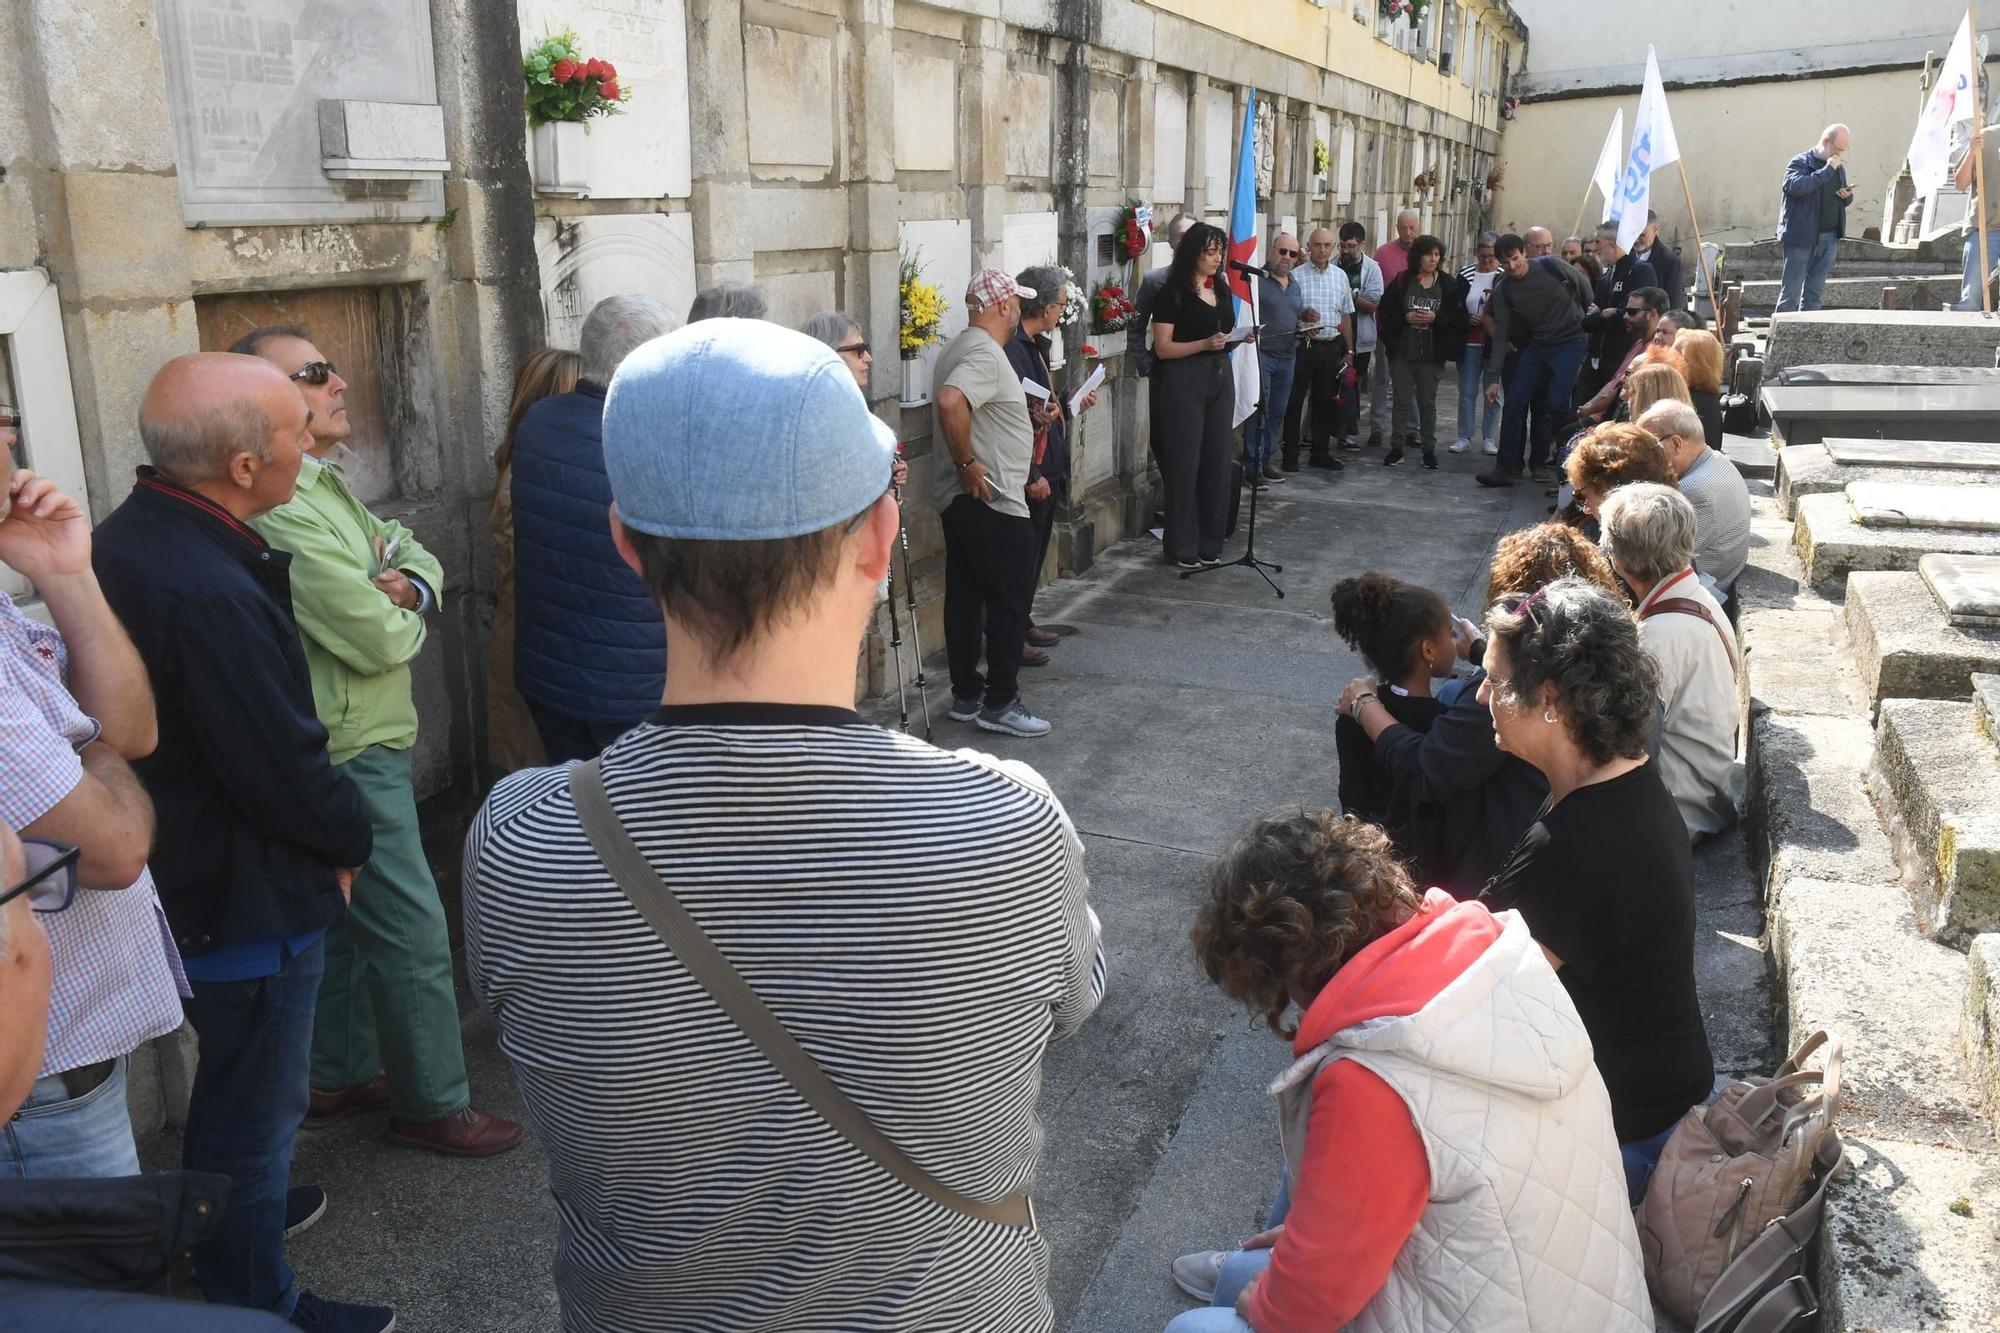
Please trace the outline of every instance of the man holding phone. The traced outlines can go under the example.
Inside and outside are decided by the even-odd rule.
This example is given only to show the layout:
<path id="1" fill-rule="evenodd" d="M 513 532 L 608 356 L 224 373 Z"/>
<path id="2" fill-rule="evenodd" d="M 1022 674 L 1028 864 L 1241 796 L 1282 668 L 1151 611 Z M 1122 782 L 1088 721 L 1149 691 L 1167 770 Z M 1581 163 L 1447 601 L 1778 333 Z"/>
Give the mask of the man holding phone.
<path id="1" fill-rule="evenodd" d="M 349 914 L 330 929 L 313 1032 L 309 1128 L 386 1107 L 390 1142 L 461 1156 L 486 1156 L 511 1149 L 523 1136 L 520 1125 L 471 1108 L 445 917 L 418 828 L 410 755 L 418 729 L 409 667 L 426 642 L 425 614 L 441 605 L 443 569 L 403 524 L 375 516 L 351 494 L 335 455 L 351 432 L 344 381 L 300 326 L 276 325 L 252 330 L 230 349 L 270 361 L 298 386 L 310 410 L 311 444 L 292 499 L 252 522 L 267 542 L 292 554 L 291 597 L 311 673 L 316 709 L 329 734 L 328 757 L 358 788 L 374 834 L 374 856 L 355 878 Z"/>

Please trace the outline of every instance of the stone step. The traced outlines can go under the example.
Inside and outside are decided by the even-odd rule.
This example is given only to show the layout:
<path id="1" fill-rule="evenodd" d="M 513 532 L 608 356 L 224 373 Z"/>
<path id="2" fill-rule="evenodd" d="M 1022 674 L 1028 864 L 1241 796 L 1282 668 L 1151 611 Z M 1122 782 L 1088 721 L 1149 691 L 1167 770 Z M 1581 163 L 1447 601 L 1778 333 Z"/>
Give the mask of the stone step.
<path id="1" fill-rule="evenodd" d="M 1898 528 L 1868 527 L 1858 522 L 1844 491 L 1799 496 L 1794 508 L 1795 524 L 1794 540 L 1808 583 L 1834 597 L 1849 573 L 1856 570 L 1914 570 L 1923 554 L 1941 552 L 1969 555 L 2000 555 L 2000 533 L 1928 528 Z"/>
<path id="2" fill-rule="evenodd" d="M 1776 452 L 1767 438 L 1725 434 L 1721 451 L 1746 479 L 1772 479 L 1776 471 Z"/>
<path id="3" fill-rule="evenodd" d="M 1863 570 L 1849 575 L 1846 586 L 1845 622 L 1866 701 L 1871 707 L 1886 698 L 1967 699 L 1971 692 L 1974 672 L 2000 671 L 2000 630 L 1955 628 L 1920 573 Z"/>
<path id="4" fill-rule="evenodd" d="M 1879 807 L 1890 822 L 1892 840 L 1902 854 L 1905 880 L 1914 896 L 1920 924 L 1941 938 L 1959 940 L 1977 932 L 2000 929 L 2000 749 L 1980 730 L 1975 705 L 1952 701 L 1889 698 L 1880 705 L 1871 778 Z"/>
<path id="5" fill-rule="evenodd" d="M 1883 289 L 1894 288 L 1897 294 L 1894 305 L 1886 308 L 1914 311 L 1933 310 L 1955 304 L 1962 291 L 1962 276 L 1956 271 L 1954 273 L 1884 274 L 1828 278 L 1821 292 L 1823 309 L 1848 310 L 1883 310 Z M 1743 307 L 1768 310 L 1776 307 L 1781 288 L 1781 277 L 1747 279 L 1743 284 Z"/>
<path id="6" fill-rule="evenodd" d="M 1988 933 L 1975 937 L 1968 949 L 1960 1039 L 1976 1094 L 1989 1119 L 2000 1125 L 2000 934 Z"/>
<path id="7" fill-rule="evenodd" d="M 2000 487 L 2000 468 L 1944 471 L 1928 464 L 1908 465 L 1899 463 L 1861 464 L 1836 457 L 1829 441 L 1810 445 L 1790 445 L 1775 452 L 1775 486 L 1781 512 L 1790 514 L 1799 496 L 1842 490 L 1852 481 L 1882 482 L 1925 485 L 1971 485 Z M 1872 450 L 1849 449 L 1841 451 L 1850 458 L 1889 454 L 1906 441 L 1869 441 L 1877 447 Z M 1848 440 L 1839 442 L 1853 447 L 1863 442 Z M 1994 505 L 2000 509 L 2000 494 L 1995 494 Z M 1976 447 L 1966 442 L 1957 448 Z"/>
<path id="8" fill-rule="evenodd" d="M 2000 746 L 2000 675 L 1974 674 L 1973 679 L 1974 701 L 1982 734 Z"/>
<path id="9" fill-rule="evenodd" d="M 1751 851 L 1768 898 L 1790 877 L 1843 879 L 1895 886 L 1900 879 L 1896 858 L 1868 790 L 1867 776 L 1875 735 L 1863 717 L 1798 715 L 1766 711 L 1752 714 L 1749 730 L 1746 821 L 1749 827 Z"/>
<path id="10" fill-rule="evenodd" d="M 1859 522 L 1869 527 L 1937 529 L 2000 533 L 2000 504 L 1980 490 L 1957 484 L 1954 478 L 1934 478 L 1925 482 L 1850 481 L 1844 489 Z"/>
<path id="11" fill-rule="evenodd" d="M 2000 440 L 2000 385 L 1844 384 L 1775 385 L 1768 374 L 1760 390 L 1760 403 L 1773 422 L 1773 433 L 1786 445 L 1818 443 L 1829 437 L 1985 440 Z"/>
<path id="12" fill-rule="evenodd" d="M 1823 310 L 1812 312 L 1780 314 L 1773 319 L 1765 360 L 1766 379 L 1773 380 L 1791 366 L 1840 363 L 1982 367 L 1994 367 L 1996 349 L 2000 349 L 2000 323 L 1981 313 L 1859 310 Z"/>

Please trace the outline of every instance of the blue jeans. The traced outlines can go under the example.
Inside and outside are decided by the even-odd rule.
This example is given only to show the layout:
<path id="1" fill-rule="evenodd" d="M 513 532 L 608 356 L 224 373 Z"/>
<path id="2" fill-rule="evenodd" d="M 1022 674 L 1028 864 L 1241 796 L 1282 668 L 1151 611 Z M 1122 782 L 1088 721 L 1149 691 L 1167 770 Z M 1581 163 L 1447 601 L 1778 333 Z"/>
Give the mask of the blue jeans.
<path id="1" fill-rule="evenodd" d="M 1246 477 L 1263 475 L 1268 469 L 1269 461 L 1281 435 L 1297 366 L 1297 356 L 1279 356 L 1259 352 L 1264 384 L 1264 404 L 1254 412 L 1245 426 L 1243 471 Z"/>
<path id="2" fill-rule="evenodd" d="M 126 1100 L 126 1057 L 119 1057 L 106 1081 L 77 1098 L 71 1098 L 59 1074 L 38 1079 L 18 1113 L 5 1127 L 4 1142 L 0 1142 L 0 1177 L 23 1179 L 106 1178 L 136 1175 L 141 1173 Z"/>
<path id="3" fill-rule="evenodd" d="M 190 1100 L 183 1150 L 183 1168 L 229 1175 L 233 1182 L 229 1208 L 213 1236 L 195 1249 L 195 1264 L 203 1293 L 210 1302 L 266 1310 L 288 1319 L 297 1303 L 298 1284 L 284 1256 L 285 1209 L 294 1141 L 309 1104 L 309 1065 L 316 1001 L 324 970 L 325 946 L 322 936 L 269 976 L 226 982 L 191 980 L 193 995 L 183 1006 L 199 1038 L 199 1061 Z"/>
<path id="4" fill-rule="evenodd" d="M 1961 297 L 1955 308 L 1961 311 L 1979 311 L 1983 308 L 1982 292 L 1983 284 L 1980 270 L 1979 247 L 1979 235 L 1976 227 L 1966 235 L 1963 246 Z M 2000 233 L 1989 231 L 1987 251 L 1988 272 L 1994 260 L 2000 260 Z"/>
<path id="5" fill-rule="evenodd" d="M 1502 470 L 1518 476 L 1524 469 L 1527 451 L 1530 408 L 1539 404 L 1541 410 L 1534 419 L 1536 459 L 1547 458 L 1553 421 L 1563 420 L 1587 344 L 1582 336 L 1560 343 L 1532 343 L 1520 351 L 1505 390 L 1498 463 Z"/>
<path id="6" fill-rule="evenodd" d="M 1481 372 L 1484 350 L 1481 344 L 1467 344 L 1459 358 L 1459 396 L 1457 426 L 1457 439 L 1475 442 L 1496 442 L 1503 408 L 1498 404 L 1485 405 L 1482 411 L 1483 391 Z"/>
<path id="7" fill-rule="evenodd" d="M 1834 232 L 1821 232 L 1811 246 L 1785 247 L 1780 293 L 1776 310 L 1781 311 L 1815 311 L 1821 308 L 1823 286 L 1836 258 L 1839 236 Z"/>
<path id="8" fill-rule="evenodd" d="M 245 1310 L 226 1310 L 196 1302 L 142 1294 L 0 1280 L 0 1328 L 59 1329 L 64 1333 L 198 1333 L 285 1333 L 294 1327 L 273 1315 Z"/>
<path id="9" fill-rule="evenodd" d="M 1273 1252 L 1271 1248 L 1234 1251 L 1223 1261 L 1210 1307 L 1185 1311 L 1167 1324 L 1165 1333 L 1251 1333 L 1251 1326 L 1235 1313 L 1234 1306 L 1245 1287 L 1269 1266 Z M 1282 1178 L 1266 1219 L 1266 1230 L 1282 1224 L 1288 1214 L 1290 1205 L 1289 1179 Z"/>

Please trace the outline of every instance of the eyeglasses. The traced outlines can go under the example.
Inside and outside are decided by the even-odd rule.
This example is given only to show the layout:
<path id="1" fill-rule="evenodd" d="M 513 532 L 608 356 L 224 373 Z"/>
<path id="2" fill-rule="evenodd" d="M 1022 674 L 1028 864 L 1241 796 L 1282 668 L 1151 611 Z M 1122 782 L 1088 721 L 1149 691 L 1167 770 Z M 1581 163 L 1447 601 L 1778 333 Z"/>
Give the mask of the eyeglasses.
<path id="1" fill-rule="evenodd" d="M 836 351 L 843 355 L 852 355 L 872 358 L 872 353 L 868 343 L 864 342 L 858 342 L 836 347 Z"/>
<path id="2" fill-rule="evenodd" d="M 1275 252 L 1279 257 L 1290 257 L 1295 258 L 1303 256 L 1304 252 L 1297 249 L 1277 248 Z"/>
<path id="3" fill-rule="evenodd" d="M 31 910 L 37 913 L 54 913 L 63 911 L 71 905 L 77 887 L 75 870 L 81 851 L 75 846 L 37 839 L 22 839 L 21 843 L 28 872 L 27 878 L 0 894 L 0 906 L 22 895 L 28 895 Z"/>
<path id="4" fill-rule="evenodd" d="M 325 385 L 337 372 L 333 363 L 326 361 L 316 361 L 305 364 L 287 378 L 295 382 L 302 382 L 316 387 Z"/>

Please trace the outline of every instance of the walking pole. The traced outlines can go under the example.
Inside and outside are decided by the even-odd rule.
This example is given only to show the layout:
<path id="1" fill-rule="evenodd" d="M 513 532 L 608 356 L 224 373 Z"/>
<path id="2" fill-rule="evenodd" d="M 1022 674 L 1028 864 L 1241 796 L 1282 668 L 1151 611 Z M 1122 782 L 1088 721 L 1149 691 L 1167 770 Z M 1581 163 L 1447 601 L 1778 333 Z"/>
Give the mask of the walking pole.
<path id="1" fill-rule="evenodd" d="M 919 691 L 926 740 L 933 739 L 932 721 L 928 706 L 927 683 L 918 619 L 918 610 L 913 576 L 911 572 L 907 530 L 899 515 L 899 540 L 903 557 L 905 594 L 911 635 L 914 663 L 914 681 Z M 896 497 L 900 508 L 901 494 L 898 488 Z M 907 732 L 907 717 L 904 725 Z"/>
<path id="2" fill-rule="evenodd" d="M 1683 159 L 1676 157 L 1676 164 L 1682 183 L 1697 247 L 1697 258 L 1702 270 L 1704 280 L 1711 303 L 1711 318 L 1720 319 L 1722 308 L 1716 297 L 1711 269 L 1707 262 Z"/>
<path id="3" fill-rule="evenodd" d="M 905 734 L 909 732 L 909 711 L 907 705 L 907 688 L 905 683 L 900 624 L 896 613 L 894 563 L 893 554 L 885 575 L 886 601 L 890 626 L 890 652 L 893 657 L 898 684 L 900 727 Z"/>

